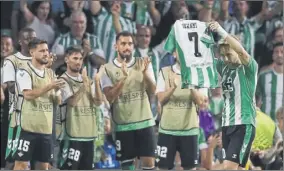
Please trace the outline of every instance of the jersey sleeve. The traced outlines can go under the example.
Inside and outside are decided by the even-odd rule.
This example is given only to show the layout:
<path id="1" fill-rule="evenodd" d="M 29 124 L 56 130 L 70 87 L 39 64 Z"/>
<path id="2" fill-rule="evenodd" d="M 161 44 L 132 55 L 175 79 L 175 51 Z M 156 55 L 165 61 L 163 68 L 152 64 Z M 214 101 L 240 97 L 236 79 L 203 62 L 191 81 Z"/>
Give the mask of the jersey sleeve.
<path id="1" fill-rule="evenodd" d="M 245 71 L 245 75 L 246 74 L 248 78 L 254 78 L 256 74 L 258 69 L 258 65 L 254 58 L 250 57 L 249 63 L 248 64 L 244 66 Z"/>
<path id="2" fill-rule="evenodd" d="M 23 90 L 32 90 L 32 80 L 30 75 L 27 71 L 23 70 L 18 70 L 16 73 L 16 80 L 17 84 L 19 87 L 20 92 L 23 92 Z"/>
<path id="3" fill-rule="evenodd" d="M 102 74 L 101 81 L 101 85 L 102 89 L 106 88 L 107 87 L 112 87 L 113 85 L 112 81 L 111 80 L 105 72 Z"/>
<path id="4" fill-rule="evenodd" d="M 5 83 L 11 81 L 15 81 L 16 71 L 14 66 L 11 61 L 7 60 L 5 60 L 3 66 L 3 83 Z"/>
<path id="5" fill-rule="evenodd" d="M 214 59 L 214 63 L 216 67 L 216 69 L 220 76 L 221 74 L 222 76 L 222 72 L 224 65 L 224 61 L 223 61 L 220 59 Z"/>
<path id="6" fill-rule="evenodd" d="M 159 73 L 159 75 L 157 80 L 156 93 L 156 94 L 162 92 L 166 91 L 166 87 L 164 78 L 161 70 Z"/>
<path id="7" fill-rule="evenodd" d="M 167 52 L 173 53 L 175 51 L 176 47 L 175 31 L 173 25 L 171 29 L 171 30 L 167 38 L 164 46 L 164 50 L 169 51 Z"/>
<path id="8" fill-rule="evenodd" d="M 64 87 L 60 89 L 61 93 L 62 101 L 65 102 L 66 102 L 67 99 L 73 95 L 72 91 L 68 83 L 64 80 L 65 82 Z"/>

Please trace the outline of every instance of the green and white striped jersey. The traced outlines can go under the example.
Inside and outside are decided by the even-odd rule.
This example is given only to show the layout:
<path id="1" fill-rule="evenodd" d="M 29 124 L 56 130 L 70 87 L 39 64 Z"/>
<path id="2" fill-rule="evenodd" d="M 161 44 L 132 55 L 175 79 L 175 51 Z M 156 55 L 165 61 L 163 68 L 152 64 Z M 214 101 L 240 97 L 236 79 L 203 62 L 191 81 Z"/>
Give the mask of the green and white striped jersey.
<path id="1" fill-rule="evenodd" d="M 217 87 L 218 79 L 218 75 L 215 68 L 214 63 L 214 55 L 212 50 L 214 42 L 213 38 L 211 34 L 207 28 L 206 23 L 195 20 L 177 20 L 173 26 L 167 38 L 164 48 L 168 52 L 172 53 L 176 51 L 179 57 L 181 69 L 182 84 L 182 88 L 188 88 L 192 86 L 196 86 L 202 88 L 213 88 Z"/>
<path id="2" fill-rule="evenodd" d="M 273 68 L 263 72 L 259 74 L 258 82 L 257 86 L 257 90 L 256 94 L 260 96 L 262 100 L 262 104 L 261 109 L 264 113 L 268 114 L 275 122 L 276 120 L 276 113 L 278 109 L 282 106 L 283 96 L 283 73 L 276 73 Z"/>
<path id="3" fill-rule="evenodd" d="M 95 27 L 96 35 L 98 35 L 99 39 L 101 42 L 105 56 L 106 61 L 108 62 L 114 59 L 116 52 L 114 49 L 116 34 L 116 32 L 113 24 L 112 15 L 110 12 L 106 12 L 106 10 L 102 8 L 101 13 L 100 13 L 96 16 L 92 16 L 94 17 L 97 24 L 93 27 Z M 120 17 L 120 23 L 123 31 L 128 31 L 132 33 L 132 34 L 136 34 L 136 27 L 135 22 L 133 22 L 129 19 L 123 18 L 125 17 Z"/>
<path id="4" fill-rule="evenodd" d="M 72 36 L 71 32 L 68 32 L 68 33 L 61 35 L 57 38 L 52 48 L 52 52 L 56 54 L 57 55 L 64 55 L 66 49 L 71 46 L 76 45 L 82 45 L 82 40 L 78 40 Z M 103 57 L 105 57 L 104 51 L 102 50 L 102 46 L 97 36 L 87 33 L 85 33 L 85 36 L 87 40 L 89 40 L 92 50 L 96 55 Z M 93 76 L 94 72 L 92 67 L 87 66 L 89 76 Z"/>
<path id="5" fill-rule="evenodd" d="M 249 19 L 245 18 L 243 22 L 241 23 L 234 17 L 233 17 L 224 22 L 224 28 L 229 34 L 238 35 L 239 35 L 243 46 L 248 53 L 253 57 L 254 57 L 255 36 L 255 32 L 262 26 L 256 22 L 254 17 Z"/>
<path id="6" fill-rule="evenodd" d="M 225 65 L 224 61 L 220 60 L 221 59 L 216 59 L 216 66 L 217 70 L 222 77 L 222 81 L 221 81 L 223 93 L 224 101 L 224 110 L 222 114 L 222 126 L 229 126 L 246 124 L 250 124 L 255 125 L 256 108 L 255 99 L 255 94 L 257 81 L 257 77 L 258 65 L 254 59 L 251 57 L 248 65 L 242 65 L 237 68 L 231 68 Z"/>
<path id="7" fill-rule="evenodd" d="M 148 11 L 147 5 L 147 1 L 137 1 L 133 2 L 133 1 L 131 2 L 123 2 L 121 5 L 121 16 L 127 18 L 128 18 L 136 22 L 136 24 L 146 25 L 148 26 L 152 26 L 153 24 L 152 18 L 151 17 Z"/>

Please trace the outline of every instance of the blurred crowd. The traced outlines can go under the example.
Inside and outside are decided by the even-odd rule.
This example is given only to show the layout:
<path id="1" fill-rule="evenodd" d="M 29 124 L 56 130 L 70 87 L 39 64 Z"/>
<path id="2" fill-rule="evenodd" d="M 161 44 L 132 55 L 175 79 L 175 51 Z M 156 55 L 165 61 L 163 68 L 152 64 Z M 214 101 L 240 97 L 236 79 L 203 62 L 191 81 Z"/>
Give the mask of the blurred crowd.
<path id="1" fill-rule="evenodd" d="M 162 49 L 172 26 L 176 20 L 181 19 L 199 20 L 205 22 L 218 21 L 228 33 L 235 35 L 240 39 L 244 47 L 251 56 L 255 58 L 259 65 L 259 77 L 257 88 L 256 101 L 258 108 L 257 116 L 256 137 L 247 168 L 252 169 L 280 169 L 283 164 L 283 145 L 281 146 L 283 127 L 283 46 L 274 46 L 284 41 L 283 16 L 283 1 L 250 1 L 216 0 L 140 1 L 129 0 L 119 1 L 78 1 L 70 0 L 66 1 L 58 0 L 41 1 L 23 0 L 11 2 L 1 2 L 1 76 L 3 62 L 6 57 L 20 51 L 19 42 L 28 41 L 19 36 L 19 31 L 25 27 L 32 28 L 36 33 L 37 37 L 47 41 L 51 54 L 51 66 L 58 76 L 65 72 L 64 54 L 66 49 L 73 45 L 81 45 L 84 51 L 84 64 L 87 68 L 88 76 L 92 79 L 100 66 L 114 59 L 116 54 L 114 47 L 116 34 L 125 31 L 131 32 L 135 38 L 135 46 L 134 57 L 141 57 L 148 56 L 155 60 L 153 68 L 156 68 L 155 76 L 156 78 L 161 68 L 172 64 L 174 57 Z M 204 165 L 204 160 L 207 154 L 205 150 L 209 148 L 214 149 L 212 162 L 221 164 L 223 160 L 222 151 L 222 139 L 220 134 L 221 118 L 224 105 L 221 88 L 206 90 L 208 103 L 199 110 L 200 127 L 199 142 L 199 148 L 200 166 Z M 97 168 L 119 168 L 119 162 L 115 160 L 115 146 L 111 134 L 106 133 L 96 152 L 94 163 Z M 5 160 L 2 154 L 5 153 L 5 137 L 3 132 L 7 131 L 8 125 L 7 120 L 9 108 L 9 99 L 7 99 L 1 107 L 1 168 L 5 166 Z M 153 99 L 152 106 L 153 114 L 156 118 L 157 128 L 159 123 L 159 107 Z M 105 116 L 111 116 L 111 111 L 108 103 L 105 99 L 104 108 Z M 272 139 L 262 131 L 274 126 Z M 175 164 L 176 169 L 181 169 L 178 153 Z"/>

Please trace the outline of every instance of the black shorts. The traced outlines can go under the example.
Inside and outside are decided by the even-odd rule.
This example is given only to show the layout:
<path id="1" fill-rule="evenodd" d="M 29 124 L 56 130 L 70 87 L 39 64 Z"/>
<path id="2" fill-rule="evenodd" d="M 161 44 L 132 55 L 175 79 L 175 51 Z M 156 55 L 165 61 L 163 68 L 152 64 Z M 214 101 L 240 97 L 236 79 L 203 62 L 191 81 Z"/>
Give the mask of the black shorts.
<path id="1" fill-rule="evenodd" d="M 51 155 L 51 143 L 52 139 L 51 138 L 52 134 L 43 134 L 33 133 L 22 130 L 19 138 L 17 150 L 13 157 L 14 157 L 16 161 L 31 161 L 32 159 L 36 159 L 36 161 L 47 163 L 50 161 Z"/>
<path id="2" fill-rule="evenodd" d="M 169 170 L 173 169 L 176 154 L 177 150 L 180 154 L 181 162 L 181 166 L 186 170 L 192 169 L 198 165 L 198 135 L 186 136 L 176 136 L 167 134 L 159 133 L 157 149 L 157 157 L 156 161 L 157 165 L 160 169 L 164 169 Z"/>
<path id="3" fill-rule="evenodd" d="M 238 125 L 234 126 L 230 126 L 222 127 L 222 140 L 223 148 L 225 151 L 225 160 L 228 160 L 237 163 L 242 167 L 244 168 L 245 167 L 247 162 L 250 155 L 251 146 L 255 136 L 255 127 L 252 125 Z"/>
<path id="4" fill-rule="evenodd" d="M 143 128 L 145 129 L 126 131 L 120 132 L 116 132 L 115 134 L 116 142 L 115 140 L 116 146 L 116 152 L 117 160 L 122 161 L 131 160 L 136 158 L 137 157 L 155 157 L 156 141 L 156 139 L 154 129 L 154 125 L 153 127 Z"/>
<path id="5" fill-rule="evenodd" d="M 60 144 L 60 154 L 58 164 L 60 170 L 92 170 L 93 168 L 94 148 L 94 142 L 93 140 L 89 141 L 78 141 L 66 140 L 62 140 Z"/>
<path id="6" fill-rule="evenodd" d="M 5 150 L 8 150 L 8 147 L 11 151 L 10 150 L 10 154 L 7 156 L 6 161 L 10 163 L 13 163 L 15 160 L 12 154 L 13 154 L 13 150 L 11 150 L 13 147 L 15 148 L 17 145 L 16 136 L 18 127 L 17 126 L 13 128 L 11 129 L 13 129 L 12 133 L 13 135 L 11 139 L 8 138 L 6 144 L 7 142 L 7 149 Z M 8 131 L 9 129 L 10 128 L 12 127 L 8 127 Z M 8 133 L 9 135 L 9 132 Z"/>

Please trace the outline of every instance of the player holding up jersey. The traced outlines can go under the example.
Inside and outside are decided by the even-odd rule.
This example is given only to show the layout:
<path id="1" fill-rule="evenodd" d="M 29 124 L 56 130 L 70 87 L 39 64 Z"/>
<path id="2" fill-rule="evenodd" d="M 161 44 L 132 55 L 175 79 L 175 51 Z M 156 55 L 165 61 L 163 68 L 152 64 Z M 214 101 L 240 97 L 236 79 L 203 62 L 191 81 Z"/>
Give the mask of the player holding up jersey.
<path id="1" fill-rule="evenodd" d="M 136 58 L 132 56 L 134 47 L 134 44 L 132 34 L 128 32 L 122 32 L 116 35 L 116 44 L 117 58 L 105 65 L 105 73 L 102 77 L 102 87 L 107 99 L 112 105 L 113 117 L 116 141 L 117 156 L 121 162 L 122 169 L 126 170 L 130 170 L 134 169 L 134 159 L 139 156 L 142 163 L 142 168 L 146 170 L 154 170 L 154 159 L 156 146 L 154 128 L 155 122 L 151 110 L 148 94 L 153 95 L 156 89 L 154 73 L 149 58 Z"/>
<path id="2" fill-rule="evenodd" d="M 86 68 L 83 69 L 82 74 L 80 72 L 83 62 L 83 51 L 80 47 L 72 46 L 66 50 L 65 61 L 67 65 L 67 71 L 59 78 L 65 81 L 65 86 L 61 90 L 63 103 L 60 108 L 61 114 L 61 119 L 63 131 L 60 138 L 61 139 L 59 168 L 65 170 L 92 170 L 94 151 L 94 144 L 93 142 L 98 133 L 98 119 L 102 114 L 99 106 L 101 105 L 103 98 L 102 91 L 100 87 L 100 81 L 101 71 L 95 75 L 95 83 L 88 78 Z"/>
<path id="3" fill-rule="evenodd" d="M 256 118 L 255 94 L 257 79 L 258 66 L 256 62 L 245 50 L 237 39 L 229 34 L 216 22 L 210 22 L 209 25 L 210 30 L 218 33 L 221 37 L 222 42 L 219 46 L 220 53 L 223 59 L 216 59 L 216 68 L 222 78 L 222 87 L 225 104 L 225 108 L 222 115 L 222 137 L 223 147 L 225 151 L 226 157 L 221 169 L 232 170 L 243 169 L 247 163 L 250 153 L 250 151 L 255 134 L 255 116 Z"/>
<path id="4" fill-rule="evenodd" d="M 61 80 L 55 80 L 54 72 L 50 69 L 44 68 L 48 62 L 49 54 L 47 42 L 39 39 L 34 39 L 28 44 L 32 58 L 32 61 L 27 63 L 25 68 L 20 67 L 16 74 L 17 90 L 19 94 L 17 102 L 19 104 L 16 108 L 20 114 L 20 125 L 21 129 L 19 141 L 15 156 L 15 163 L 14 170 L 24 170 L 28 168 L 28 162 L 35 158 L 39 163 L 36 167 L 36 169 L 44 170 L 48 170 L 48 167 L 51 156 L 51 143 L 53 115 L 53 103 L 57 100 L 56 95 L 54 90 L 58 90 L 65 83 Z"/>
<path id="5" fill-rule="evenodd" d="M 195 89 L 181 89 L 181 75 L 179 58 L 175 56 L 176 62 L 174 65 L 162 68 L 159 74 L 156 93 L 161 104 L 162 108 L 162 114 L 159 129 L 159 133 L 158 144 L 157 148 L 158 158 L 156 159 L 159 169 L 171 170 L 174 166 L 174 161 L 177 151 L 179 151 L 181 159 L 181 165 L 184 170 L 188 170 L 193 169 L 197 166 L 198 162 L 198 143 L 199 125 L 197 111 L 195 104 L 200 105 L 203 103 L 205 97 L 202 93 Z"/>

